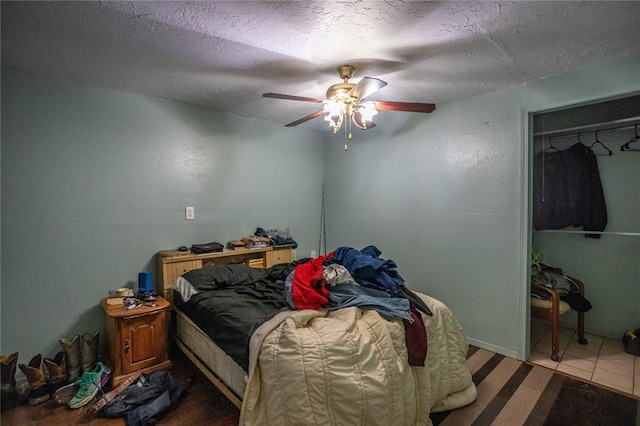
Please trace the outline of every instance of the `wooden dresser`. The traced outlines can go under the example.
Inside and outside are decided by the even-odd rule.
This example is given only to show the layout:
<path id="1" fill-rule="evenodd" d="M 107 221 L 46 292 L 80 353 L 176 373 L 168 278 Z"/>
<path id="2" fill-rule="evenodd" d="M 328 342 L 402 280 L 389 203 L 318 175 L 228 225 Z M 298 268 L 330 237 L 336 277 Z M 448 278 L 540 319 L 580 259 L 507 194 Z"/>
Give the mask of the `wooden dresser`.
<path id="1" fill-rule="evenodd" d="M 113 369 L 113 383 L 115 387 L 130 374 L 139 369 L 146 373 L 169 369 L 172 365 L 168 357 L 168 322 L 167 313 L 170 306 L 169 302 L 158 296 L 157 306 L 141 306 L 127 311 L 122 307 L 112 308 L 107 305 L 107 299 L 102 299 L 101 304 L 104 310 L 108 365 Z"/>
<path id="2" fill-rule="evenodd" d="M 157 256 L 160 292 L 169 302 L 173 304 L 173 284 L 177 278 L 188 271 L 210 265 L 220 264 L 243 263 L 251 267 L 260 268 L 268 268 L 279 263 L 291 263 L 294 259 L 294 253 L 291 246 L 269 246 L 269 247 L 253 249 L 239 248 L 232 250 L 225 249 L 224 252 L 193 255 L 189 252 L 182 252 L 174 250 L 158 252 Z"/>

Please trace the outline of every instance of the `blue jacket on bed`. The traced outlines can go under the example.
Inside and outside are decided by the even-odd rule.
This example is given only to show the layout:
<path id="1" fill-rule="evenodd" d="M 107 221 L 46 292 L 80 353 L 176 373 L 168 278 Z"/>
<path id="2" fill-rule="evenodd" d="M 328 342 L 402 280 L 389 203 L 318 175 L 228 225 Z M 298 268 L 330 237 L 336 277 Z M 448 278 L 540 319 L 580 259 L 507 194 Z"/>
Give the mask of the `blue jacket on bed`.
<path id="1" fill-rule="evenodd" d="M 333 257 L 326 260 L 325 264 L 339 263 L 346 267 L 346 268 L 356 281 L 362 285 L 374 288 L 392 295 L 394 297 L 398 297 L 398 287 L 404 286 L 404 280 L 399 274 L 397 270 L 397 266 L 394 261 L 380 258 L 381 251 L 374 246 L 371 245 L 359 250 L 349 247 L 340 247 L 334 251 Z"/>

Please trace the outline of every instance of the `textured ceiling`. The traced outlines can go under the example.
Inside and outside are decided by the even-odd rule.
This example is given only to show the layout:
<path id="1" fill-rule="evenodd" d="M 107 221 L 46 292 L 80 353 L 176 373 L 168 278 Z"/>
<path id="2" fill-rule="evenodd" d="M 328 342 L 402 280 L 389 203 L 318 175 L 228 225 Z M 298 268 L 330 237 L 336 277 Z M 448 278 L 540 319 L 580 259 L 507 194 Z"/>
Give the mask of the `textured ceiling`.
<path id="1" fill-rule="evenodd" d="M 334 68 L 347 62 L 358 67 L 352 83 L 364 76 L 378 77 L 389 84 L 369 99 L 441 103 L 507 87 L 553 74 L 640 52 L 640 2 L 519 1 L 515 2 L 419 2 L 389 1 L 274 1 L 200 2 L 182 1 L 2 2 L 2 65 L 67 78 L 81 82 L 159 97 L 286 124 L 319 109 L 317 104 L 262 98 L 261 93 L 270 92 L 322 98 L 328 86 L 340 80 Z M 325 128 L 318 118 L 300 126 L 308 129 Z"/>

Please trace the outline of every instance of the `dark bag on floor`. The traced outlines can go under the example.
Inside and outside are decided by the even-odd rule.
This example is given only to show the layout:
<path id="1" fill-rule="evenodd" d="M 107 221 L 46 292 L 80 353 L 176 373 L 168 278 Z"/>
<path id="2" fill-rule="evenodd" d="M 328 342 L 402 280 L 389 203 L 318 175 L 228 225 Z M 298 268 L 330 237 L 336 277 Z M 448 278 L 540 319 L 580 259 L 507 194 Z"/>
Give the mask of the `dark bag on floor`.
<path id="1" fill-rule="evenodd" d="M 175 407 L 186 387 L 174 379 L 168 371 L 160 371 L 151 374 L 148 378 L 143 375 L 136 382 L 129 386 L 120 394 L 106 404 L 98 414 L 105 417 L 119 417 L 126 416 L 127 426 L 143 426 L 156 424 L 159 417 L 167 411 Z"/>
<path id="2" fill-rule="evenodd" d="M 636 356 L 640 356 L 640 328 L 635 330 L 627 330 L 622 339 L 622 340 L 625 345 L 624 350 L 628 353 Z"/>

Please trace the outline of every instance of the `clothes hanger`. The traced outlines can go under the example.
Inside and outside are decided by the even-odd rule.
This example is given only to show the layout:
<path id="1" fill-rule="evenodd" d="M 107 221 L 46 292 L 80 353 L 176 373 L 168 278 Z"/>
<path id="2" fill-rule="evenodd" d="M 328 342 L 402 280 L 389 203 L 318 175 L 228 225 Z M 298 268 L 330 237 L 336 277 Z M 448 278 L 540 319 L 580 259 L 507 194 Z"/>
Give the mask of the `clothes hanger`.
<path id="1" fill-rule="evenodd" d="M 552 138 L 550 135 L 549 140 L 549 146 L 542 151 L 547 152 L 555 152 L 560 151 L 559 149 L 555 147 L 552 143 Z"/>
<path id="2" fill-rule="evenodd" d="M 609 156 L 613 155 L 612 154 L 612 151 L 603 144 L 598 138 L 598 131 L 596 131 L 595 133 L 595 137 L 596 141 L 591 144 L 590 148 L 592 148 L 597 144 L 601 145 L 606 151 L 606 153 L 599 153 L 599 154 L 594 152 L 594 155 Z"/>
<path id="3" fill-rule="evenodd" d="M 630 139 L 632 140 L 630 140 L 621 146 L 621 151 L 636 151 L 636 152 L 640 151 L 640 148 L 630 148 L 630 144 L 637 142 L 640 140 L 640 135 L 638 135 L 638 125 L 635 125 L 635 136 Z"/>

